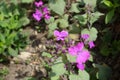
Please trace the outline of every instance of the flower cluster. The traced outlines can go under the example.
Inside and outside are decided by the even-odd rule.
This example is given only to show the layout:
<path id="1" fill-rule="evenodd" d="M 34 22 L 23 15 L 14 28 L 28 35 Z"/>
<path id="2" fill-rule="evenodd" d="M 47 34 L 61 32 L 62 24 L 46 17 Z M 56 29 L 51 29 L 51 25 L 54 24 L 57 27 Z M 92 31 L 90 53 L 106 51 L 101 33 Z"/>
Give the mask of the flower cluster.
<path id="1" fill-rule="evenodd" d="M 63 30 L 63 31 L 60 32 L 57 30 L 54 31 L 54 36 L 56 37 L 58 41 L 61 40 L 63 41 L 68 35 L 68 32 Z"/>
<path id="2" fill-rule="evenodd" d="M 90 52 L 89 51 L 84 49 L 84 44 L 88 44 L 90 48 L 90 49 L 96 46 L 94 45 L 93 41 L 89 41 L 90 36 L 88 35 L 90 34 L 83 34 L 82 36 L 81 34 L 81 38 L 83 39 L 83 42 L 80 42 L 76 45 L 68 48 L 68 51 L 70 55 L 75 56 L 76 56 L 76 60 L 77 66 L 80 70 L 84 70 L 85 67 L 84 64 L 90 57 Z"/>
<path id="3" fill-rule="evenodd" d="M 80 70 L 84 70 L 85 66 L 84 65 L 85 62 L 89 59 L 90 55 L 89 51 L 84 49 L 84 43 L 83 42 L 79 42 L 78 44 L 69 48 L 68 51 L 70 55 L 78 57 L 76 59 L 77 66 Z"/>
<path id="4" fill-rule="evenodd" d="M 50 13 L 48 9 L 48 7 L 44 7 L 43 4 L 44 3 L 40 0 L 39 2 L 35 2 L 36 9 L 34 13 L 33 12 L 33 17 L 38 21 L 40 21 L 42 18 L 43 16 L 46 20 L 50 19 Z"/>

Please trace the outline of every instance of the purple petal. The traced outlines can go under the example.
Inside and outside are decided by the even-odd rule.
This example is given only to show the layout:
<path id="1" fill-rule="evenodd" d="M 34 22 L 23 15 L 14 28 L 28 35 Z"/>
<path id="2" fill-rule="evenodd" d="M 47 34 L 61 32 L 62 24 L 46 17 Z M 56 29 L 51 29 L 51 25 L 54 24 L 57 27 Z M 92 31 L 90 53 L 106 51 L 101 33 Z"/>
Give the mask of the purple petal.
<path id="1" fill-rule="evenodd" d="M 46 20 L 50 19 L 50 18 L 49 14 L 45 14 L 45 16 L 44 16 Z"/>
<path id="2" fill-rule="evenodd" d="M 57 30 L 54 31 L 54 36 L 56 37 L 60 35 L 60 32 Z"/>
<path id="3" fill-rule="evenodd" d="M 90 49 L 96 46 L 94 45 L 93 41 L 91 41 L 87 44 L 89 44 Z"/>
<path id="4" fill-rule="evenodd" d="M 76 47 L 72 47 L 68 48 L 68 51 L 70 55 L 75 56 L 77 55 L 77 52 Z"/>
<path id="5" fill-rule="evenodd" d="M 68 32 L 63 30 L 62 32 L 61 30 L 61 36 L 63 37 L 67 37 L 68 36 Z"/>
<path id="6" fill-rule="evenodd" d="M 79 42 L 76 46 L 78 52 L 82 51 L 82 50 L 84 47 L 84 43 L 83 42 Z"/>
<path id="7" fill-rule="evenodd" d="M 82 64 L 77 64 L 78 69 L 83 70 L 84 70 L 85 67 L 84 64 L 80 63 Z"/>
<path id="8" fill-rule="evenodd" d="M 89 59 L 90 55 L 89 51 L 85 50 L 84 50 L 80 52 L 77 57 L 76 62 L 79 63 L 84 63 Z"/>
<path id="9" fill-rule="evenodd" d="M 33 17 L 38 21 L 40 21 L 42 17 L 42 14 L 37 8 L 34 14 L 33 12 Z"/>
<path id="10" fill-rule="evenodd" d="M 81 37 L 82 38 L 86 41 L 90 36 L 88 35 L 90 34 L 82 34 Z"/>
<path id="11" fill-rule="evenodd" d="M 39 7 L 43 5 L 43 2 L 41 1 L 37 2 L 35 2 L 36 7 Z"/>
<path id="12" fill-rule="evenodd" d="M 45 7 L 42 9 L 45 14 L 49 14 L 49 11 L 47 7 Z"/>

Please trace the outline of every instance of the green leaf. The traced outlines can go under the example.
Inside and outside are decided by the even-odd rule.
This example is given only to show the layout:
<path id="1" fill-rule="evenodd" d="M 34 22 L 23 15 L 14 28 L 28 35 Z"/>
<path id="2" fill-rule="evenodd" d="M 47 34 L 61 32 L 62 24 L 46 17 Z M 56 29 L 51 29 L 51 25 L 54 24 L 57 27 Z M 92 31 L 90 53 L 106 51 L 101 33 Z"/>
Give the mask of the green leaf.
<path id="1" fill-rule="evenodd" d="M 63 0 L 49 0 L 49 5 L 51 10 L 52 10 L 56 13 L 60 15 L 63 15 L 64 13 L 65 5 L 65 1 Z"/>
<path id="2" fill-rule="evenodd" d="M 89 37 L 88 41 L 95 41 L 96 40 L 98 31 L 97 32 L 96 28 L 92 27 L 93 28 L 87 29 L 87 28 L 82 30 L 81 33 L 81 35 L 85 34 L 89 34 L 90 38 Z"/>
<path id="3" fill-rule="evenodd" d="M 84 70 L 85 71 L 80 71 L 79 69 L 79 74 L 77 75 L 73 74 L 69 75 L 69 79 L 72 80 L 90 80 L 89 74 Z"/>
<path id="4" fill-rule="evenodd" d="M 87 15 L 85 14 L 83 15 L 75 15 L 74 18 L 78 20 L 81 25 L 85 25 L 87 22 Z"/>
<path id="5" fill-rule="evenodd" d="M 93 57 L 94 56 L 90 55 L 89 61 L 93 62 Z"/>
<path id="6" fill-rule="evenodd" d="M 63 16 L 63 19 L 68 20 L 69 16 L 70 15 L 66 14 Z"/>
<path id="7" fill-rule="evenodd" d="M 32 0 L 22 0 L 22 3 L 32 3 L 34 1 Z"/>
<path id="8" fill-rule="evenodd" d="M 57 76 L 53 74 L 55 73 L 50 73 L 50 76 L 51 80 L 59 80 L 59 76 L 57 74 Z"/>
<path id="9" fill-rule="evenodd" d="M 104 14 L 101 13 L 99 12 L 95 12 L 91 14 L 91 18 L 89 22 L 91 23 L 89 24 L 92 24 L 99 19 L 100 16 Z"/>
<path id="10" fill-rule="evenodd" d="M 0 42 L 3 41 L 1 42 L 5 43 L 5 36 L 4 35 L 0 33 Z"/>
<path id="11" fill-rule="evenodd" d="M 30 20 L 26 17 L 22 17 L 19 21 L 19 26 L 22 27 L 20 26 L 25 26 L 30 23 Z"/>
<path id="12" fill-rule="evenodd" d="M 92 7 L 93 11 L 96 6 L 96 4 L 97 0 L 83 0 L 85 2 L 83 3 L 88 4 Z M 82 1 L 82 0 L 81 0 L 81 1 Z"/>
<path id="13" fill-rule="evenodd" d="M 68 21 L 64 19 L 57 19 L 59 20 L 55 20 L 59 23 L 59 27 L 63 29 L 67 28 L 68 26 Z"/>
<path id="14" fill-rule="evenodd" d="M 50 58 L 53 56 L 49 53 L 45 52 L 44 52 L 43 51 L 42 56 Z"/>
<path id="15" fill-rule="evenodd" d="M 69 75 L 69 80 L 81 80 L 81 79 L 79 75 L 78 75 L 73 74 Z"/>
<path id="16" fill-rule="evenodd" d="M 103 0 L 102 2 L 109 7 L 113 7 L 113 5 L 111 1 L 107 0 Z"/>
<path id="17" fill-rule="evenodd" d="M 12 32 L 11 35 L 10 33 L 6 40 L 6 45 L 8 45 L 8 46 L 12 44 L 13 44 L 15 37 L 17 34 L 16 32 Z"/>
<path id="18" fill-rule="evenodd" d="M 105 23 L 108 24 L 112 19 L 114 15 L 114 9 L 110 11 L 106 14 L 105 21 Z"/>
<path id="19" fill-rule="evenodd" d="M 96 75 L 99 80 L 109 80 L 111 75 L 112 75 L 112 71 L 111 68 L 106 65 L 103 65 L 95 64 L 95 68 L 96 66 L 99 70 L 97 74 L 98 75 Z"/>
<path id="20" fill-rule="evenodd" d="M 57 29 L 57 22 L 53 22 L 52 24 L 51 22 L 48 26 L 48 27 L 51 31 Z"/>
<path id="21" fill-rule="evenodd" d="M 4 18 L 4 14 L 2 13 L 0 13 L 0 20 L 1 22 Z"/>
<path id="22" fill-rule="evenodd" d="M 81 11 L 78 9 L 78 5 L 80 4 L 76 3 L 72 3 L 70 10 L 70 12 L 80 13 L 79 12 Z"/>
<path id="23" fill-rule="evenodd" d="M 92 27 L 90 30 L 90 34 L 89 32 L 90 37 L 90 41 L 95 41 L 97 38 L 97 34 L 98 32 L 96 28 Z"/>
<path id="24" fill-rule="evenodd" d="M 64 74 L 65 72 L 66 74 L 66 69 L 65 69 L 63 61 L 62 63 L 62 58 L 60 56 L 52 66 L 51 68 L 53 73 L 55 73 L 55 75 L 59 76 Z"/>
<path id="25" fill-rule="evenodd" d="M 8 49 L 8 53 L 12 56 L 17 56 L 18 55 L 18 51 L 13 49 L 14 48 L 9 47 Z"/>
<path id="26" fill-rule="evenodd" d="M 67 54 L 67 59 L 71 62 L 76 62 L 76 56 L 72 56 L 69 54 Z"/>
<path id="27" fill-rule="evenodd" d="M 89 75 L 85 70 L 83 71 L 79 70 L 79 72 L 80 80 L 90 80 L 90 76 Z"/>

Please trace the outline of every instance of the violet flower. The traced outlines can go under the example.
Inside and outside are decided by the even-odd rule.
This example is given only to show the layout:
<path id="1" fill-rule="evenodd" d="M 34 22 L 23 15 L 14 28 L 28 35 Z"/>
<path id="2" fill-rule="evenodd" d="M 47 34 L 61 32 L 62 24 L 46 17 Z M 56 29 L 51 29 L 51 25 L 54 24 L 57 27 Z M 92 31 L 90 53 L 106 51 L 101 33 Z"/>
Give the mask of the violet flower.
<path id="1" fill-rule="evenodd" d="M 41 1 L 37 2 L 35 2 L 36 7 L 39 7 L 43 5 L 43 2 Z"/>
<path id="2" fill-rule="evenodd" d="M 81 37 L 82 38 L 86 41 L 90 36 L 88 35 L 90 34 L 82 34 Z"/>
<path id="3" fill-rule="evenodd" d="M 84 70 L 84 64 L 90 57 L 90 53 L 88 52 L 90 51 L 84 50 L 84 44 L 85 43 L 81 42 L 76 45 L 69 48 L 68 49 L 69 54 L 73 56 L 74 56 L 78 57 L 76 59 L 77 66 L 80 70 Z"/>
<path id="4" fill-rule="evenodd" d="M 93 41 L 91 41 L 87 44 L 89 44 L 90 49 L 96 46 L 95 45 L 93 42 Z"/>
<path id="5" fill-rule="evenodd" d="M 68 35 L 68 32 L 63 30 L 63 31 L 60 32 L 57 30 L 54 31 L 54 36 L 56 37 L 58 41 L 61 40 L 63 41 Z"/>
<path id="6" fill-rule="evenodd" d="M 69 48 L 68 47 L 68 51 L 72 56 L 76 56 L 79 52 L 81 52 L 84 47 L 84 46 L 83 42 L 78 43 L 76 46 L 73 46 Z"/>
<path id="7" fill-rule="evenodd" d="M 49 14 L 50 13 L 48 9 L 48 7 L 45 7 L 42 9 L 45 14 Z"/>
<path id="8" fill-rule="evenodd" d="M 38 21 L 40 21 L 42 17 L 42 14 L 37 8 L 34 14 L 33 12 L 33 17 Z"/>
<path id="9" fill-rule="evenodd" d="M 83 71 L 85 67 L 84 64 L 77 64 L 78 69 L 82 70 Z"/>
<path id="10" fill-rule="evenodd" d="M 84 50 L 80 52 L 77 57 L 76 62 L 82 64 L 80 63 L 85 63 L 89 58 L 90 57 L 90 53 L 86 50 Z"/>
<path id="11" fill-rule="evenodd" d="M 50 15 L 49 14 L 45 14 L 44 16 L 46 20 L 50 19 Z"/>

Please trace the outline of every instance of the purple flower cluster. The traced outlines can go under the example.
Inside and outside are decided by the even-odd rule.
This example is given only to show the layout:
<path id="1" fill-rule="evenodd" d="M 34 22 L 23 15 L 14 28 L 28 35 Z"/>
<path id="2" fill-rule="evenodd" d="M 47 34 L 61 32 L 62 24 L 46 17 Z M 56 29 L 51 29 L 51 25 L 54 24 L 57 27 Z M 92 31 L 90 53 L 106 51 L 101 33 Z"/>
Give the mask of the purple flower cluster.
<path id="1" fill-rule="evenodd" d="M 54 31 L 54 36 L 56 37 L 58 41 L 61 40 L 63 41 L 68 35 L 68 32 L 63 30 L 63 31 L 60 32 L 57 30 Z"/>
<path id="2" fill-rule="evenodd" d="M 84 49 L 84 43 L 83 42 L 79 42 L 78 44 L 69 48 L 68 49 L 69 54 L 73 56 L 74 56 L 78 57 L 76 59 L 77 66 L 80 70 L 84 70 L 85 66 L 84 65 L 85 62 L 89 59 L 90 55 L 89 51 Z"/>
<path id="3" fill-rule="evenodd" d="M 48 9 L 48 7 L 44 7 L 43 4 L 44 3 L 40 0 L 39 2 L 35 2 L 35 6 L 37 7 L 34 13 L 33 12 L 33 17 L 38 21 L 40 21 L 42 18 L 43 16 L 46 20 L 50 19 L 50 13 Z"/>
<path id="4" fill-rule="evenodd" d="M 93 41 L 90 41 L 88 40 L 90 36 L 88 35 L 90 34 L 83 34 L 82 36 L 81 34 L 81 38 L 83 39 L 83 42 L 79 42 L 77 45 L 69 47 L 68 50 L 69 54 L 73 56 L 76 56 L 76 60 L 77 66 L 80 70 L 84 70 L 85 66 L 84 65 L 86 61 L 90 58 L 90 52 L 89 51 L 84 49 L 84 44 L 88 44 L 90 48 L 90 49 L 96 46 L 94 45 Z"/>

